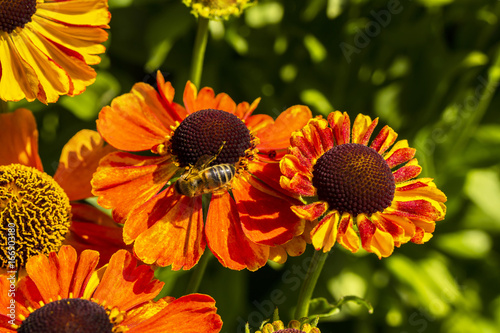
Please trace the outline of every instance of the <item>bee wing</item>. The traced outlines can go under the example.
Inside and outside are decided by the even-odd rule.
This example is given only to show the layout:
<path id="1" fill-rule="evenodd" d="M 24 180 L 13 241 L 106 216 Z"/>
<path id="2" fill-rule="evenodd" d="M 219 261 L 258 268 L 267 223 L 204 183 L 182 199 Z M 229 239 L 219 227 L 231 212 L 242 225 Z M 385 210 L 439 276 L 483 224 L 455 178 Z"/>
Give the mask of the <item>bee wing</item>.
<path id="1" fill-rule="evenodd" d="M 206 168 L 216 157 L 216 156 L 207 155 L 203 155 L 198 159 L 196 163 L 193 167 L 194 168 L 201 171 L 202 170 Z"/>

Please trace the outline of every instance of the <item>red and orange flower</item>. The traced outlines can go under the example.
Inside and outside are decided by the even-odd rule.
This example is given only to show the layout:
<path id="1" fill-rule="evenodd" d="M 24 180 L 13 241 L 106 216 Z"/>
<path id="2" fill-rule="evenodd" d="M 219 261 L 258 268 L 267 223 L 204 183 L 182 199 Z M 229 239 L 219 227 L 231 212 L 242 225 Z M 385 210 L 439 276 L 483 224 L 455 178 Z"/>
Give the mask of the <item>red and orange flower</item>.
<path id="1" fill-rule="evenodd" d="M 422 170 L 414 156 L 416 150 L 409 147 L 406 140 L 396 141 L 397 135 L 392 128 L 385 126 L 368 146 L 370 138 L 378 122 L 378 118 L 372 121 L 370 117 L 360 114 L 356 117 L 351 132 L 349 114 L 337 111 L 330 114 L 327 120 L 320 118 L 311 119 L 306 127 L 292 134 L 290 151 L 280 162 L 282 187 L 303 197 L 309 204 L 295 206 L 291 208 L 298 216 L 313 221 L 320 220 L 311 232 L 312 243 L 317 250 L 329 251 L 337 242 L 354 253 L 358 250 L 360 241 L 362 246 L 366 251 L 375 253 L 379 258 L 390 256 L 394 248 L 410 241 L 421 245 L 431 238 L 437 221 L 443 220 L 446 212 L 446 196 L 436 186 L 431 178 L 416 178 Z"/>
<path id="2" fill-rule="evenodd" d="M 0 143 L 2 147 L 0 151 L 0 231 L 2 235 L 0 239 L 0 267 L 4 269 L 23 267 L 31 256 L 57 251 L 64 242 L 74 245 L 79 251 L 89 248 L 102 251 L 102 259 L 107 262 L 112 253 L 125 246 L 122 239 L 122 229 L 107 215 L 93 206 L 77 201 L 92 197 L 90 181 L 100 158 L 113 151 L 113 147 L 105 145 L 98 132 L 83 129 L 70 139 L 63 149 L 55 175 L 52 177 L 45 173 L 38 151 L 38 133 L 36 123 L 32 113 L 26 109 L 19 109 L 14 112 L 0 115 Z M 9 235 L 16 238 L 10 241 L 15 243 L 15 258 L 9 261 Z"/>
<path id="3" fill-rule="evenodd" d="M 107 0 L 89 0 L 85 1 L 75 0 L 56 1 L 52 0 L 21 0 L 11 1 L 1 0 L 0 5 L 0 99 L 7 101 L 16 101 L 26 98 L 29 102 L 37 99 L 43 103 L 56 102 L 60 95 L 77 95 L 85 91 L 86 87 L 95 81 L 96 73 L 89 65 L 94 65 L 100 62 L 99 54 L 104 52 L 105 48 L 101 43 L 107 40 L 107 32 L 103 29 L 107 28 L 111 16 L 108 10 Z"/>
<path id="4" fill-rule="evenodd" d="M 0 275 L 0 332 L 70 332 L 74 333 L 95 332 L 200 332 L 215 333 L 220 331 L 222 324 L 220 317 L 216 312 L 215 301 L 209 296 L 201 294 L 190 294 L 177 299 L 167 296 L 155 302 L 153 300 L 160 292 L 164 283 L 154 278 L 154 271 L 147 265 L 137 265 L 137 261 L 127 250 L 120 250 L 111 257 L 109 264 L 98 270 L 96 268 L 99 261 L 99 253 L 92 250 L 83 251 L 78 258 L 76 251 L 71 246 L 63 246 L 58 253 L 52 252 L 49 256 L 39 255 L 31 258 L 28 262 L 26 268 L 28 275 L 16 282 L 14 277 L 7 275 Z"/>
<path id="5" fill-rule="evenodd" d="M 159 72 L 157 78 L 158 92 L 148 84 L 138 82 L 129 93 L 114 99 L 111 106 L 101 109 L 97 123 L 98 131 L 107 142 L 119 149 L 132 152 L 151 150 L 156 156 L 137 155 L 126 152 L 115 152 L 103 158 L 92 181 L 93 193 L 99 197 L 98 201 L 104 208 L 112 208 L 115 220 L 124 224 L 124 239 L 127 244 L 134 242 L 134 253 L 147 264 L 155 263 L 161 266 L 171 265 L 173 269 L 190 269 L 196 264 L 207 245 L 222 264 L 232 269 L 257 269 L 265 264 L 269 258 L 286 258 L 285 248 L 293 255 L 303 252 L 305 244 L 302 238 L 293 238 L 303 233 L 304 223 L 289 208 L 298 202 L 289 197 L 279 185 L 279 160 L 286 152 L 290 134 L 305 125 L 311 116 L 310 110 L 303 106 L 294 106 L 283 112 L 275 121 L 269 115 L 252 115 L 259 101 L 236 104 L 226 93 L 215 95 L 211 88 L 204 88 L 198 93 L 194 84 L 187 82 L 184 92 L 184 106 L 173 102 L 174 90 Z M 219 167 L 220 174 L 202 178 L 194 177 L 191 186 L 199 192 L 179 192 L 176 179 L 187 172 L 197 175 L 193 167 L 208 157 L 214 159 L 210 165 Z M 205 225 L 202 208 L 202 198 L 211 193 Z M 285 243 L 285 247 L 276 247 Z"/>

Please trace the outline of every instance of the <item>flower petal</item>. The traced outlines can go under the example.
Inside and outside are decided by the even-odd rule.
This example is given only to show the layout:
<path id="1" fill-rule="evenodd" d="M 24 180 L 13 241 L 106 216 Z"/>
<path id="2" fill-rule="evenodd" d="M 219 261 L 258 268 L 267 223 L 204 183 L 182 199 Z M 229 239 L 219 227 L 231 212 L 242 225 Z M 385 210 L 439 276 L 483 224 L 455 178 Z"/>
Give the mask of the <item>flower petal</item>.
<path id="1" fill-rule="evenodd" d="M 370 117 L 360 114 L 359 113 L 354 122 L 352 129 L 352 143 L 356 143 L 360 144 L 367 145 L 373 132 L 375 128 L 378 123 L 378 117 L 372 121 Z"/>
<path id="2" fill-rule="evenodd" d="M 414 158 L 394 172 L 393 173 L 395 180 L 396 183 L 398 183 L 406 181 L 416 177 L 420 174 L 422 169 L 418 164 L 418 162 L 416 158 Z"/>
<path id="3" fill-rule="evenodd" d="M 170 156 L 160 157 L 153 157 L 139 156 L 123 152 L 114 152 L 101 159 L 100 164 L 92 180 L 93 194 L 99 197 L 98 201 L 101 206 L 105 208 L 114 208 L 113 212 L 115 219 L 118 223 L 122 223 L 134 205 L 143 203 L 159 191 L 170 179 L 178 170 Z"/>
<path id="4" fill-rule="evenodd" d="M 165 142 L 170 133 L 170 123 L 163 123 L 166 117 L 164 109 L 157 104 L 152 103 L 151 101 L 160 97 L 154 88 L 144 83 L 138 83 L 133 87 L 133 92 L 122 95 L 113 99 L 111 106 L 107 106 L 102 109 L 99 114 L 99 118 L 96 122 L 98 131 L 108 143 L 119 149 L 130 151 L 140 151 L 149 150 L 154 147 Z"/>
<path id="5" fill-rule="evenodd" d="M 241 178 L 233 180 L 233 194 L 235 199 L 242 224 L 243 230 L 248 238 L 256 243 L 273 246 L 278 244 L 282 244 L 290 240 L 298 232 L 301 227 L 300 219 L 291 211 L 291 199 L 283 196 L 266 185 L 255 180 L 251 176 L 245 180 Z"/>
<path id="6" fill-rule="evenodd" d="M 213 194 L 210 203 L 207 218 L 205 230 L 208 246 L 223 266 L 235 270 L 240 270 L 245 268 L 254 271 L 266 264 L 269 253 L 269 247 L 264 245 L 259 245 L 251 241 L 246 236 L 242 229 L 238 211 L 235 203 L 228 191 L 221 194 Z"/>
<path id="7" fill-rule="evenodd" d="M 377 136 L 372 142 L 370 146 L 372 148 L 376 150 L 379 154 L 383 154 L 396 140 L 397 138 L 397 134 L 393 129 L 386 125 L 381 130 Z"/>
<path id="8" fill-rule="evenodd" d="M 43 172 L 42 163 L 38 154 L 38 133 L 35 119 L 31 111 L 24 109 L 17 109 L 14 113 L 0 114 L 0 142 L 4 143 L 0 151 L 0 165 L 6 165 L 16 163 L 33 167 Z"/>
<path id="9" fill-rule="evenodd" d="M 75 271 L 77 262 L 77 253 L 71 246 L 62 246 L 59 253 L 51 252 L 48 257 L 44 255 L 37 255 L 29 259 L 26 266 L 26 271 L 37 287 L 45 303 L 62 298 L 68 298 L 73 275 Z"/>
<path id="10" fill-rule="evenodd" d="M 136 237 L 134 245 L 134 251 L 138 258 L 148 264 L 155 263 L 161 267 L 171 265 L 172 270 L 190 269 L 198 262 L 205 248 L 206 244 L 203 228 L 202 202 L 201 196 L 193 198 L 177 194 L 172 186 L 149 200 L 144 204 L 135 208 L 126 223 L 124 230 L 124 237 L 126 242 Z"/>
<path id="11" fill-rule="evenodd" d="M 371 221 L 366 217 L 361 214 L 357 216 L 357 220 L 358 228 L 361 240 L 362 246 L 365 250 L 369 252 L 374 253 L 381 259 L 383 257 L 387 257 L 391 255 L 394 249 L 394 240 L 391 235 L 391 234 L 378 228 L 377 228 L 376 224 Z"/>
<path id="12" fill-rule="evenodd" d="M 111 219 L 108 215 L 97 208 L 88 204 L 72 203 L 72 222 L 70 227 L 70 231 L 66 236 L 64 243 L 71 245 L 80 253 L 87 249 L 91 249 L 99 252 L 100 256 L 99 267 L 109 262 L 112 254 L 119 250 L 127 247 L 124 242 L 122 233 L 123 229 Z"/>
<path id="13" fill-rule="evenodd" d="M 334 111 L 328 115 L 328 122 L 333 132 L 333 135 L 335 139 L 336 145 L 346 144 L 350 142 L 350 120 L 349 115 L 345 112 L 343 113 L 339 111 Z"/>
<path id="14" fill-rule="evenodd" d="M 351 251 L 352 253 L 356 253 L 359 249 L 359 244 L 360 240 L 356 232 L 353 227 L 353 219 L 351 215 L 347 213 L 344 213 L 341 218 L 339 223 L 337 237 L 337 242 L 347 249 Z"/>
<path id="15" fill-rule="evenodd" d="M 0 99 L 7 101 L 18 101 L 24 98 L 31 102 L 38 97 L 42 103 L 46 103 L 46 97 L 39 82 L 35 71 L 28 61 L 22 58 L 20 54 L 16 50 L 16 44 L 4 33 L 0 33 Z"/>
<path id="16" fill-rule="evenodd" d="M 164 283 L 158 280 L 154 279 L 154 271 L 150 266 L 144 265 L 137 266 L 137 259 L 132 256 L 128 251 L 121 250 L 113 255 L 101 280 L 92 297 L 110 308 L 117 307 L 122 311 L 126 311 L 151 300 L 158 295 L 162 288 Z"/>
<path id="17" fill-rule="evenodd" d="M 109 28 L 108 24 L 111 16 L 108 10 L 108 6 L 107 1 L 99 0 L 73 0 L 62 3 L 56 2 L 41 2 L 37 3 L 37 8 L 36 15 L 46 17 L 54 21 L 61 22 L 71 25 L 88 25 L 96 27 Z"/>
<path id="18" fill-rule="evenodd" d="M 179 298 L 171 302 L 165 307 L 151 318 L 142 321 L 132 326 L 135 331 L 143 333 L 172 332 L 195 333 L 203 332 L 206 333 L 214 333 L 219 332 L 222 326 L 222 320 L 216 313 L 215 301 L 209 295 L 195 294 L 191 294 Z"/>
<path id="19" fill-rule="evenodd" d="M 326 212 L 328 208 L 328 204 L 324 201 L 318 201 L 313 203 L 305 205 L 299 206 L 292 206 L 291 208 L 294 213 L 301 218 L 311 221 L 317 219 L 321 216 Z"/>
<path id="20" fill-rule="evenodd" d="M 161 72 L 158 69 L 156 78 L 157 80 L 158 93 L 160 94 L 161 98 L 160 100 L 170 119 L 175 122 L 175 121 L 180 122 L 185 118 L 186 118 L 188 114 L 184 107 L 178 104 L 173 102 L 175 91 L 170 82 L 165 82 L 164 78 Z M 163 123 L 167 124 L 171 120 L 163 119 Z M 161 114 L 160 112 L 156 114 Z"/>
<path id="21" fill-rule="evenodd" d="M 54 180 L 61 186 L 69 197 L 70 201 L 74 201 L 92 197 L 92 188 L 90 182 L 93 174 L 96 170 L 101 158 L 116 150 L 112 146 L 106 145 L 98 133 L 90 130 L 81 130 L 71 138 L 63 148 L 59 162 L 59 165 L 54 176 Z"/>
<path id="22" fill-rule="evenodd" d="M 417 150 L 413 148 L 409 148 L 407 140 L 398 141 L 388 153 L 384 155 L 384 158 L 391 169 L 396 166 L 401 164 L 407 162 L 413 158 Z"/>
<path id="23" fill-rule="evenodd" d="M 276 163 L 262 161 L 255 159 L 248 164 L 248 170 L 252 175 L 266 184 L 270 186 L 275 190 L 284 194 L 288 196 L 294 196 L 293 192 L 289 192 L 280 186 L 280 178 L 282 177 L 280 169 L 280 164 Z"/>
<path id="24" fill-rule="evenodd" d="M 308 107 L 300 105 L 296 105 L 289 108 L 281 113 L 277 118 L 272 126 L 270 126 L 264 131 L 259 132 L 257 136 L 260 140 L 260 143 L 257 147 L 259 151 L 265 154 L 273 150 L 278 152 L 281 151 L 283 155 L 290 143 L 290 137 L 293 132 L 304 127 L 311 118 L 312 114 Z"/>
<path id="25" fill-rule="evenodd" d="M 329 252 L 334 245 L 337 239 L 338 226 L 340 218 L 337 211 L 331 211 L 317 224 L 311 232 L 311 237 L 314 248 L 318 251 L 322 249 L 324 253 L 325 252 Z"/>

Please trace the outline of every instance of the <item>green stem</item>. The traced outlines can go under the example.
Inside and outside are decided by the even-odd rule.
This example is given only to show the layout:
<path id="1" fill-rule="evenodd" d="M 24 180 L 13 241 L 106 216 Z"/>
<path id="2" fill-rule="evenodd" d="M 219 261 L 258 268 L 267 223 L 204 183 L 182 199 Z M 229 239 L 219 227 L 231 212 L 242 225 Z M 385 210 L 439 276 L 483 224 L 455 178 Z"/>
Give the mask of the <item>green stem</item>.
<path id="1" fill-rule="evenodd" d="M 193 270 L 190 280 L 186 289 L 186 294 L 196 293 L 198 290 L 205 272 L 207 265 L 209 261 L 212 256 L 211 250 L 206 249 L 204 253 L 201 257 L 199 261 Z"/>
<path id="2" fill-rule="evenodd" d="M 206 47 L 207 43 L 208 35 L 208 27 L 209 19 L 199 16 L 198 19 L 198 26 L 195 41 L 192 60 L 191 69 L 191 80 L 197 88 L 199 87 L 203 68 L 203 64 Z"/>
<path id="3" fill-rule="evenodd" d="M 450 156 L 453 156 L 463 149 L 466 145 L 474 133 L 490 105 L 493 96 L 499 84 L 500 76 L 500 47 L 496 52 L 493 62 L 488 71 L 488 80 L 486 86 L 484 87 L 483 94 L 480 98 L 477 107 L 471 111 L 471 116 L 468 118 L 457 139 L 450 150 Z"/>
<path id="4" fill-rule="evenodd" d="M 0 114 L 3 113 L 8 113 L 9 111 L 8 102 L 5 101 L 0 99 Z"/>
<path id="5" fill-rule="evenodd" d="M 295 313 L 295 318 L 298 319 L 305 317 L 307 317 L 309 309 L 309 304 L 318 279 L 328 255 L 329 252 L 324 252 L 321 250 L 315 252 L 309 266 L 304 280 L 300 291 L 297 306 Z"/>

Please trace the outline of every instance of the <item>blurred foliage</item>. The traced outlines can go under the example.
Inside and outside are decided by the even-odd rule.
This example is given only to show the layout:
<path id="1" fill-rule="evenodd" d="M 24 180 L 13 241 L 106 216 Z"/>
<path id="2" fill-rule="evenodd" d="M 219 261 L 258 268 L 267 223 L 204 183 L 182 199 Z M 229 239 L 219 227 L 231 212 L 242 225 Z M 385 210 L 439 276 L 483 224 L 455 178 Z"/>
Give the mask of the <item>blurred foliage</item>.
<path id="1" fill-rule="evenodd" d="M 395 332 L 399 333 L 426 332 L 497 332 L 500 325 L 500 115 L 500 95 L 498 91 L 500 76 L 500 0 L 262 0 L 241 17 L 225 22 L 211 22 L 202 83 L 218 92 L 226 92 L 238 102 L 263 98 L 256 112 L 275 116 L 293 104 L 308 104 L 315 114 L 326 115 L 334 109 L 346 110 L 353 118 L 358 112 L 381 118 L 379 123 L 390 125 L 418 151 L 417 156 L 423 168 L 422 176 L 431 177 L 448 196 L 446 220 L 438 223 L 433 238 L 425 245 L 405 244 L 389 258 L 381 260 L 362 251 L 354 255 L 336 247 L 328 259 L 314 295 L 334 304 L 344 296 L 352 295 L 364 298 L 373 305 L 374 313 L 370 315 L 364 306 L 349 302 L 333 315 L 320 320 L 321 332 Z M 110 103 L 113 97 L 128 92 L 135 82 L 142 81 L 154 84 L 155 73 L 158 68 L 177 89 L 176 101 L 181 103 L 183 88 L 188 78 L 196 21 L 180 0 L 109 0 L 112 17 L 107 51 L 97 69 L 97 82 L 79 97 L 63 97 L 56 105 L 28 104 L 35 112 L 40 131 L 40 152 L 48 173 L 55 171 L 62 146 L 80 128 L 95 129 L 95 120 L 101 107 Z M 313 250 L 309 247 L 302 256 L 289 259 L 285 265 L 269 265 L 254 273 L 225 270 L 214 259 L 210 262 L 200 291 L 213 296 L 224 322 L 223 332 L 242 332 L 246 321 L 255 329 L 263 319 L 270 318 L 275 305 L 279 306 L 282 320 L 290 320 L 300 284 Z M 167 282 L 164 294 L 182 296 L 190 272 L 173 272 L 166 268 L 157 272 Z M 27 103 L 19 102 L 15 105 L 27 107 Z"/>

